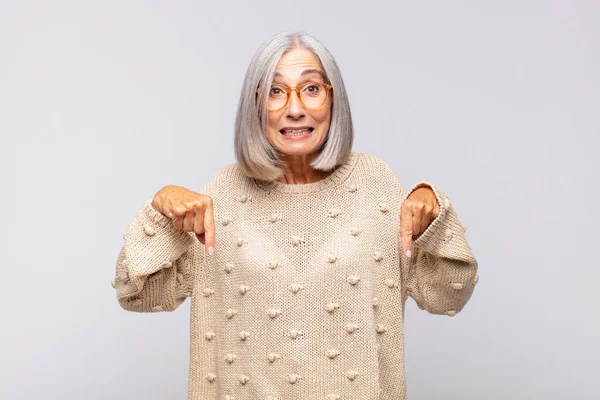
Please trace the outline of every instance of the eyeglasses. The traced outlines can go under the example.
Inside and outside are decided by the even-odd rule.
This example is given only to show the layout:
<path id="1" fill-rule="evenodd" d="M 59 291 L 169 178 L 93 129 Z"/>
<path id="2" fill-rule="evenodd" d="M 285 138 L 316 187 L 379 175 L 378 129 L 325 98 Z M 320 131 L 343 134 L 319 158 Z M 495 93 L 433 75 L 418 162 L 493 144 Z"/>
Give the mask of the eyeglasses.
<path id="1" fill-rule="evenodd" d="M 291 92 L 295 91 L 301 103 L 305 108 L 314 109 L 321 107 L 327 99 L 329 91 L 332 87 L 332 85 L 318 82 L 308 82 L 299 87 L 290 87 L 278 84 L 272 84 L 269 92 L 268 103 L 267 107 L 268 111 L 277 111 L 283 108 L 288 104 Z M 260 89 L 259 87 L 256 92 L 259 93 Z"/>

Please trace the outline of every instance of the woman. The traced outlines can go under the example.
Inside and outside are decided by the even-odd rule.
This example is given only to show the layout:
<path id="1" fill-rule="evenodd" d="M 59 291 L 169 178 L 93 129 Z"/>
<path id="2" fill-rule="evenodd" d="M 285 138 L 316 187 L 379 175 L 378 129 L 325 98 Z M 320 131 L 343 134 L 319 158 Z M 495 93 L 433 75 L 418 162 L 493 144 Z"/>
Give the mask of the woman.
<path id="1" fill-rule="evenodd" d="M 419 307 L 435 314 L 455 315 L 467 302 L 477 281 L 477 264 L 464 237 L 464 229 L 444 192 L 427 182 L 420 182 L 406 192 L 390 166 L 376 156 L 352 152 L 353 131 L 348 101 L 339 69 L 330 53 L 318 40 L 304 33 L 280 33 L 264 43 L 252 59 L 244 81 L 235 127 L 235 153 L 238 162 L 225 167 L 198 193 L 176 186 L 167 186 L 146 202 L 128 227 L 117 263 L 115 284 L 120 305 L 131 312 L 172 311 L 191 296 L 191 331 L 189 399 L 320 399 L 405 399 L 403 320 L 405 299 L 410 295 Z"/>

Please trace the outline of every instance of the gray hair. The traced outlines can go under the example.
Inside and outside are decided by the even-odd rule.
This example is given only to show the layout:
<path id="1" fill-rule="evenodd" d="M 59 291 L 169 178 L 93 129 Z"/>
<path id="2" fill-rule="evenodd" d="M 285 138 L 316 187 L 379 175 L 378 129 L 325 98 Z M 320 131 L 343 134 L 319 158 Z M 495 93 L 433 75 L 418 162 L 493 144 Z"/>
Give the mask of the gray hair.
<path id="1" fill-rule="evenodd" d="M 312 52 L 319 61 L 327 79 L 332 86 L 332 100 L 331 119 L 328 133 L 325 141 L 319 150 L 319 154 L 311 163 L 311 167 L 318 170 L 328 171 L 347 161 L 352 148 L 354 134 L 349 102 L 340 70 L 332 55 L 318 39 L 304 32 L 282 32 L 273 36 L 262 44 L 253 57 L 247 70 L 241 92 L 235 123 L 235 134 L 234 143 L 236 159 L 247 176 L 262 180 L 276 180 L 282 176 L 283 172 L 277 150 L 270 144 L 264 132 L 267 115 L 268 90 L 261 91 L 257 95 L 257 88 L 271 85 L 278 63 L 285 52 L 296 47 L 302 47 Z"/>

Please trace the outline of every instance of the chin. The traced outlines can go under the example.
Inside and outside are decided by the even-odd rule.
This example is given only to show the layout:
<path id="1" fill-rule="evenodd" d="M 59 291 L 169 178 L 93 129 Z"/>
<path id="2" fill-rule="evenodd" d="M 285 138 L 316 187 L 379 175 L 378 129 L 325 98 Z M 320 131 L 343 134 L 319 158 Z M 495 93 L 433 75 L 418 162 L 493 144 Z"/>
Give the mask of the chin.
<path id="1" fill-rule="evenodd" d="M 285 146 L 281 147 L 277 147 L 277 150 L 281 153 L 290 156 L 302 156 L 309 155 L 317 151 L 318 148 L 306 148 L 304 147 L 300 148 L 296 148 L 289 146 Z"/>

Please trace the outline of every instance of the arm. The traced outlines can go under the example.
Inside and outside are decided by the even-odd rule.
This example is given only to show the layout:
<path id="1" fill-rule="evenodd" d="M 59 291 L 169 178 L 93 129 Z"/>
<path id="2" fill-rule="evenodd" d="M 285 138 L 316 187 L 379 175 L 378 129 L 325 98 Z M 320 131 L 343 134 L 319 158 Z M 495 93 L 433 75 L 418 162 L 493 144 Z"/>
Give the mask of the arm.
<path id="1" fill-rule="evenodd" d="M 402 253 L 402 237 L 397 238 L 401 257 L 401 266 L 404 285 L 403 299 L 410 295 L 420 308 L 424 309 L 433 314 L 444 314 L 452 316 L 461 311 L 471 296 L 478 279 L 477 271 L 478 265 L 465 238 L 464 227 L 458 218 L 448 198 L 443 191 L 427 182 L 423 181 L 416 184 L 412 189 L 402 196 L 402 202 L 417 188 L 427 186 L 433 190 L 440 205 L 440 212 L 423 233 L 413 238 L 413 253 L 411 259 Z"/>
<path id="2" fill-rule="evenodd" d="M 152 208 L 150 199 L 144 203 L 124 234 L 125 241 L 118 256 L 114 283 L 119 304 L 126 310 L 141 312 L 173 311 L 192 293 L 195 272 L 195 266 L 204 264 L 203 244 L 194 238 L 194 233 L 177 231 L 173 226 L 171 219 Z"/>

